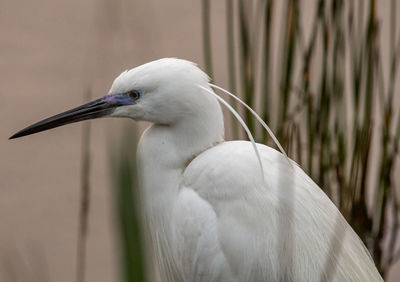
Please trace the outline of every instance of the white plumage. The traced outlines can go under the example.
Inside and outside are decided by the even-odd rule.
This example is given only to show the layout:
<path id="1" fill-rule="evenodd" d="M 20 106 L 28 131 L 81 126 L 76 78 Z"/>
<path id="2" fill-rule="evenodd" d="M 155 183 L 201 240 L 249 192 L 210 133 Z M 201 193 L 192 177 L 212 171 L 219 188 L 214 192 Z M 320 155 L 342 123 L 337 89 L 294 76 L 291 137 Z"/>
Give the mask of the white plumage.
<path id="1" fill-rule="evenodd" d="M 153 117 L 143 118 L 129 115 L 134 118 L 149 120 L 155 122 L 142 136 L 138 150 L 141 184 L 153 245 L 163 279 L 173 281 L 376 281 L 382 280 L 372 260 L 362 242 L 326 195 L 295 163 L 292 167 L 282 154 L 271 148 L 258 144 L 264 170 L 264 181 L 260 174 L 258 161 L 250 142 L 242 141 L 225 142 L 222 112 L 216 99 L 197 86 L 209 88 L 207 76 L 194 65 L 186 61 L 174 59 L 162 59 L 122 74 L 113 85 L 111 92 L 121 92 L 119 81 L 135 81 L 147 76 L 151 82 L 144 82 L 143 88 L 152 86 L 158 90 L 148 94 L 158 106 L 146 102 L 146 93 L 143 97 L 143 107 L 140 112 L 156 112 Z M 137 107 L 141 107 L 140 102 L 131 109 Z"/>
<path id="2" fill-rule="evenodd" d="M 68 123 L 103 116 L 125 117 L 153 122 L 142 136 L 137 150 L 141 191 L 153 256 L 161 281 L 383 281 L 364 245 L 331 201 L 297 164 L 279 152 L 265 145 L 257 144 L 257 150 L 247 141 L 224 141 L 224 128 L 222 111 L 210 87 L 207 75 L 189 61 L 175 59 L 160 59 L 122 73 L 114 82 L 108 95 L 93 102 L 35 124 L 15 134 L 12 138 L 34 133 Z"/>

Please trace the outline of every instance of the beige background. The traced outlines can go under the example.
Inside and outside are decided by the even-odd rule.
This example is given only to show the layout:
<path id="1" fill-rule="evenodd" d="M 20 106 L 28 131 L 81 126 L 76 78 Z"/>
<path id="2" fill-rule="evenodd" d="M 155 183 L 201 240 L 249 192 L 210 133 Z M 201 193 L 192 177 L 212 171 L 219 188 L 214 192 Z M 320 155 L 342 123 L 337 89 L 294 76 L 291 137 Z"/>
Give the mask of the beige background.
<path id="1" fill-rule="evenodd" d="M 95 98 L 106 94 L 114 78 L 123 70 L 154 59 L 171 56 L 193 60 L 203 66 L 201 31 L 201 1 L 167 0 L 136 1 L 122 0 L 118 1 L 104 0 L 95 1 L 61 0 L 19 1 L 1 0 L 0 9 L 0 271 L 0 281 L 70 281 L 74 280 L 79 193 L 80 165 L 81 125 L 76 124 L 13 141 L 6 140 L 14 132 L 34 122 L 82 103 L 84 90 L 91 87 Z M 104 119 L 92 122 L 92 169 L 91 173 L 92 197 L 87 265 L 87 281 L 115 281 L 118 276 L 118 271 L 108 164 L 109 147 L 122 122 L 118 120 Z M 213 40 L 214 58 L 217 63 L 215 80 L 224 86 L 226 81 L 225 32 L 225 1 L 212 1 Z M 389 15 L 389 1 L 379 1 L 379 15 Z M 395 281 L 400 272 L 398 265 L 390 275 L 390 281 Z M 306 15 L 312 15 L 312 11 L 306 11 Z M 388 38 L 385 32 L 383 40 Z"/>

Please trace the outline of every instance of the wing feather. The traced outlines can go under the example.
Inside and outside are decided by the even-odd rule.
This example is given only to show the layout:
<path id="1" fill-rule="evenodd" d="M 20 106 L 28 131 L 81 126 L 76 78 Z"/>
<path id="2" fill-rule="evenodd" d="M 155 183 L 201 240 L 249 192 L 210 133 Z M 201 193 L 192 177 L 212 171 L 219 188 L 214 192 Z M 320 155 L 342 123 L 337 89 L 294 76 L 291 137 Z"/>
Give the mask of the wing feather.
<path id="1" fill-rule="evenodd" d="M 209 204 L 216 216 L 216 238 L 234 276 L 240 281 L 324 281 L 328 280 L 339 281 L 383 281 L 380 276 L 366 248 L 335 206 L 317 185 L 293 161 L 293 168 L 282 154 L 271 148 L 263 145 L 258 145 L 264 167 L 264 183 L 260 177 L 254 177 L 254 171 L 260 168 L 250 143 L 245 141 L 233 141 L 223 143 L 208 150 L 194 159 L 186 169 L 183 176 L 183 184 L 187 189 L 191 189 Z"/>

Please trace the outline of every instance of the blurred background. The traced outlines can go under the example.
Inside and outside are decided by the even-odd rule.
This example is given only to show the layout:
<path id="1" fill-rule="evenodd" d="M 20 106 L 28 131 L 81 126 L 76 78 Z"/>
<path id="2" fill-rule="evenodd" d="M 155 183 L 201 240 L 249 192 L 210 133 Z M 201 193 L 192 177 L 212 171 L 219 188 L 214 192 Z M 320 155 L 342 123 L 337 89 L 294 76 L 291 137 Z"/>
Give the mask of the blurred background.
<path id="1" fill-rule="evenodd" d="M 8 137 L 29 124 L 106 94 L 114 78 L 122 71 L 152 60 L 164 57 L 177 57 L 194 61 L 211 76 L 214 82 L 238 94 L 257 110 L 272 128 L 287 151 L 334 201 L 368 247 L 379 269 L 388 281 L 396 281 L 400 278 L 399 209 L 398 204 L 400 184 L 399 146 L 400 132 L 400 85 L 398 71 L 400 52 L 400 3 L 396 0 L 365 0 L 351 1 L 329 0 L 278 1 L 268 0 L 185 1 L 181 0 L 160 1 L 109 0 L 87 1 L 66 0 L 16 1 L 2 0 L 0 10 L 0 125 L 0 281 L 139 281 L 144 279 L 141 256 L 141 236 L 136 224 L 134 158 L 137 137 L 147 125 L 126 120 L 103 119 L 88 123 L 70 125 L 9 142 Z M 226 113 L 227 139 L 246 138 L 235 121 Z M 270 140 L 250 116 L 240 110 L 259 142 L 270 144 Z"/>

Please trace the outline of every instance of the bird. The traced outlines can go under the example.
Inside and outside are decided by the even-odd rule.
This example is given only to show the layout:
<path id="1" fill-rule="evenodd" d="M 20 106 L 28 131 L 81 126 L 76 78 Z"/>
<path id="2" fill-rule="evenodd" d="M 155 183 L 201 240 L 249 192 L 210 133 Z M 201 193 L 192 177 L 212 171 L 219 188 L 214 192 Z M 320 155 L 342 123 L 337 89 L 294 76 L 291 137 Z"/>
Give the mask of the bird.
<path id="1" fill-rule="evenodd" d="M 130 118 L 136 121 L 146 121 L 151 123 L 143 133 L 137 146 L 138 173 L 142 207 L 149 243 L 149 253 L 161 281 L 383 281 L 366 247 L 334 204 L 317 184 L 302 170 L 298 164 L 276 149 L 255 142 L 243 121 L 227 102 L 213 91 L 218 87 L 210 83 L 210 78 L 193 62 L 176 58 L 161 58 L 122 72 L 114 81 L 107 95 L 101 98 L 38 122 L 14 134 L 10 139 L 16 138 L 79 121 L 104 117 Z M 226 141 L 223 115 L 221 104 L 233 112 L 249 135 L 250 141 L 242 140 Z"/>

